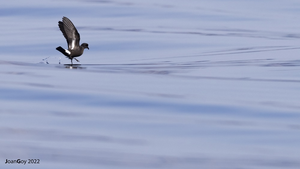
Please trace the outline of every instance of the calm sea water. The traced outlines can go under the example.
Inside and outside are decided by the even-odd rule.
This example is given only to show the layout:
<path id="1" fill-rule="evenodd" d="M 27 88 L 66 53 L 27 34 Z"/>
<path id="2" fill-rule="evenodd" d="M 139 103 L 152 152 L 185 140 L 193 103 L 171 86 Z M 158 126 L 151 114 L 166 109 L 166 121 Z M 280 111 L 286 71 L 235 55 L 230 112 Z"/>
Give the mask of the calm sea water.
<path id="1" fill-rule="evenodd" d="M 212 0 L 153 0 L 148 2 L 135 0 L 92 0 L 82 1 L 29 0 L 20 2 L 10 1 L 2 2 L 0 9 L 0 52 L 0 168 L 110 168 L 114 169 L 149 168 L 241 169 L 296 169 L 300 168 L 300 44 L 300 2 L 295 0 L 228 1 Z M 63 16 L 70 17 L 81 35 L 81 42 L 88 42 L 90 47 L 79 59 L 81 61 L 70 67 L 70 61 L 54 49 L 58 46 L 66 47 L 66 42 L 57 25 Z M 39 164 L 5 164 L 6 160 L 17 160 L 40 159 Z"/>

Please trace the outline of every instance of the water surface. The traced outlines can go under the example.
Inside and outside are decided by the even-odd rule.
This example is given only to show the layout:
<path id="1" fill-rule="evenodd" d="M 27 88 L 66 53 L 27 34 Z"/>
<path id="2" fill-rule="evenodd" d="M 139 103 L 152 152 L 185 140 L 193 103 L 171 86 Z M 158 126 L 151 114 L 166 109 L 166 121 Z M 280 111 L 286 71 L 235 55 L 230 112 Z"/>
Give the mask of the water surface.
<path id="1" fill-rule="evenodd" d="M 300 81 L 299 36 L 299 2 L 295 0 L 287 1 L 280 0 L 274 1 L 198 1 L 193 0 L 183 1 L 157 0 L 146 2 L 131 0 L 105 1 L 42 1 L 30 0 L 22 3 L 2 2 L 0 13 L 0 21 L 5 24 L 0 29 L 0 105 L 0 164 L 1 168 L 20 168 L 20 164 L 5 164 L 6 159 L 40 159 L 40 164 L 25 164 L 22 168 L 194 168 L 224 169 L 241 168 L 272 169 L 276 168 L 295 169 L 300 167 L 299 152 L 300 130 L 299 119 Z M 90 50 L 86 50 L 75 65 L 70 65 L 70 61 L 54 49 L 58 46 L 66 47 L 66 43 L 57 25 L 62 16 L 67 16 L 73 21 L 81 36 L 81 41 L 89 43 Z"/>

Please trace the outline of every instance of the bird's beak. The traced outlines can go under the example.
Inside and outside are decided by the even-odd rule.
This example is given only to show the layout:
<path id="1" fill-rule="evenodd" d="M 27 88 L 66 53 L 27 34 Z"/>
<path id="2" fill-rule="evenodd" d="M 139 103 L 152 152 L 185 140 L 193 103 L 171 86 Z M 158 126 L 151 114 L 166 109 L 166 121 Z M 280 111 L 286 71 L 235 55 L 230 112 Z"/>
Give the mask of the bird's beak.
<path id="1" fill-rule="evenodd" d="M 86 48 L 89 50 L 89 47 Z"/>

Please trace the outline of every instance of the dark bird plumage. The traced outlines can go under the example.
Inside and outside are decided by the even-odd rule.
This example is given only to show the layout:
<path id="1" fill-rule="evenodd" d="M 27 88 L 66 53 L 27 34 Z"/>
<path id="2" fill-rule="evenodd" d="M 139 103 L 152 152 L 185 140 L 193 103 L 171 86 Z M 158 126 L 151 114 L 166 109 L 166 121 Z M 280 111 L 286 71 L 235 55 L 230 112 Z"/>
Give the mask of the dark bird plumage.
<path id="1" fill-rule="evenodd" d="M 77 30 L 73 23 L 66 17 L 64 17 L 61 19 L 63 20 L 58 22 L 58 25 L 66 40 L 68 45 L 68 49 L 67 50 L 63 48 L 60 46 L 55 49 L 59 51 L 70 59 L 72 64 L 73 64 L 72 59 L 73 61 L 73 57 L 78 63 L 79 61 L 74 57 L 78 57 L 82 55 L 85 48 L 89 49 L 89 48 L 87 43 L 83 43 L 80 45 L 79 46 L 80 39 L 80 35 Z"/>

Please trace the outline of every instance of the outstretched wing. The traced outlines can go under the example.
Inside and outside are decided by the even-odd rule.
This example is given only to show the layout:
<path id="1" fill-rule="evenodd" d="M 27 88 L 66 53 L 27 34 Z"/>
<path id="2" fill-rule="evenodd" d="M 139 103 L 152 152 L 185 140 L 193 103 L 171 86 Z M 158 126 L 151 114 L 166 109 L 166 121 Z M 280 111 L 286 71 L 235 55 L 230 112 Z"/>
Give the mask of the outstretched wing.
<path id="1" fill-rule="evenodd" d="M 66 17 L 63 17 L 62 19 L 62 23 L 60 20 L 58 23 L 58 25 L 61 31 L 66 39 L 68 44 L 68 48 L 72 50 L 73 48 L 74 50 L 75 46 L 79 46 L 80 36 L 80 35 L 77 30 L 73 23 Z"/>

